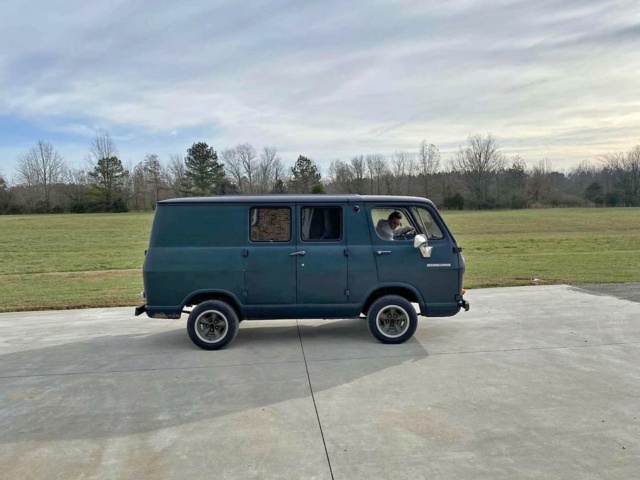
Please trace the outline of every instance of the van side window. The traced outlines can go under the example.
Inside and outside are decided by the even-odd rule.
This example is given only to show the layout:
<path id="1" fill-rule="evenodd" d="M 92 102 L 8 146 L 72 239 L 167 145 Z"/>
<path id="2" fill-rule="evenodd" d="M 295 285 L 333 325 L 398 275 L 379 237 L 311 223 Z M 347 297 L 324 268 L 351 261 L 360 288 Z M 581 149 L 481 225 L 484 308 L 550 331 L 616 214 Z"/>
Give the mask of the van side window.
<path id="1" fill-rule="evenodd" d="M 340 207 L 303 207 L 301 210 L 301 217 L 300 221 L 301 229 L 301 239 L 304 241 L 340 241 L 342 238 L 342 212 Z"/>
<path id="2" fill-rule="evenodd" d="M 250 240 L 254 242 L 287 242 L 291 240 L 291 209 L 287 207 L 253 207 L 250 211 Z"/>
<path id="3" fill-rule="evenodd" d="M 376 232 L 380 238 L 390 241 L 399 240 L 407 240 L 411 238 L 415 232 L 415 225 L 411 222 L 411 217 L 405 208 L 398 208 L 389 207 L 385 208 L 373 208 L 371 211 L 372 222 Z"/>

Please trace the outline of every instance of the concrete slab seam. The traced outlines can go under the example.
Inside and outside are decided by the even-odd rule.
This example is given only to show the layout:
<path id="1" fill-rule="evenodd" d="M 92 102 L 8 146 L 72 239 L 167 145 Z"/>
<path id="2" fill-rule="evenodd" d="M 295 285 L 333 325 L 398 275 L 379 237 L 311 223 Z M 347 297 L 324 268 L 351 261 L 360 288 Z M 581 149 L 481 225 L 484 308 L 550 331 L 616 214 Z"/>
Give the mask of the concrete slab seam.
<path id="1" fill-rule="evenodd" d="M 298 329 L 298 333 L 304 361 L 309 384 L 310 391 L 320 431 L 330 473 L 332 480 L 334 480 L 334 476 L 329 455 L 326 443 L 318 410 L 314 395 L 307 363 L 301 334 L 299 327 L 298 319 L 296 323 Z"/>
<path id="2" fill-rule="evenodd" d="M 100 371 L 78 372 L 50 373 L 46 374 L 16 375 L 0 376 L 0 379 L 13 378 L 24 378 L 39 377 L 60 376 L 87 375 L 113 374 L 122 373 L 135 373 L 163 371 L 188 370 L 207 369 L 218 369 L 232 367 L 258 366 L 263 365 L 267 366 L 272 365 L 278 365 L 300 363 L 304 361 L 296 360 L 291 361 L 252 363 L 221 365 L 191 366 L 146 369 L 110 370 Z"/>

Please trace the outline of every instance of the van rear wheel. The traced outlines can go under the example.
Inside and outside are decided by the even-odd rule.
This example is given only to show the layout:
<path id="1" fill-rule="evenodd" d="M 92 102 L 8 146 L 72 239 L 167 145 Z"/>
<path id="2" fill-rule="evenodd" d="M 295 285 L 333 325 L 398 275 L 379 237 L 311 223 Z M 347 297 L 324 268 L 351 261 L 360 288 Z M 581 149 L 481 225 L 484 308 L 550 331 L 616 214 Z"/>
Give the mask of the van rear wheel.
<path id="1" fill-rule="evenodd" d="M 417 315 L 414 308 L 411 303 L 404 298 L 397 295 L 386 295 L 375 301 L 370 308 L 367 314 L 367 320 L 369 329 L 373 336 L 381 342 L 388 344 L 397 344 L 405 342 L 414 335 L 417 327 Z"/>
<path id="2" fill-rule="evenodd" d="M 193 308 L 188 318 L 187 329 L 190 338 L 198 347 L 208 350 L 218 350 L 223 348 L 233 341 L 238 332 L 239 324 L 238 316 L 233 308 L 226 302 L 219 300 L 210 300 L 202 303 Z"/>

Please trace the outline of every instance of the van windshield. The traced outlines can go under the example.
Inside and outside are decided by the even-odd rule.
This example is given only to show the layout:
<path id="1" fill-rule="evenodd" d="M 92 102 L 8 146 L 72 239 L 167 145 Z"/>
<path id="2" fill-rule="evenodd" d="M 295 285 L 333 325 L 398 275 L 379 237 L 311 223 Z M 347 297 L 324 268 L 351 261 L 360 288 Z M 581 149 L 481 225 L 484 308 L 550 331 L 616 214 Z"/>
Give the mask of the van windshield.
<path id="1" fill-rule="evenodd" d="M 411 210 L 415 220 L 418 225 L 418 229 L 422 234 L 426 235 L 428 239 L 439 239 L 443 238 L 443 234 L 441 230 L 431 214 L 426 208 L 420 207 L 412 207 Z"/>

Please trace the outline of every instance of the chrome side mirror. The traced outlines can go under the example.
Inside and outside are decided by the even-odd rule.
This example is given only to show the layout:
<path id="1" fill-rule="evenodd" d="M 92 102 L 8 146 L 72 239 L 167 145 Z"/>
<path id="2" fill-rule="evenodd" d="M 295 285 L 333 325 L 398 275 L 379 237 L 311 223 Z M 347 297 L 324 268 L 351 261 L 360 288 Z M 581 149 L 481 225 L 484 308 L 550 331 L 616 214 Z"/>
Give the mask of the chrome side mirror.
<path id="1" fill-rule="evenodd" d="M 419 248 L 422 256 L 425 258 L 430 258 L 432 251 L 433 247 L 428 246 L 427 236 L 420 234 L 414 237 L 414 248 Z"/>
<path id="2" fill-rule="evenodd" d="M 414 237 L 414 241 L 413 243 L 414 248 L 418 248 L 422 246 L 427 244 L 427 239 L 425 235 L 419 234 Z"/>

